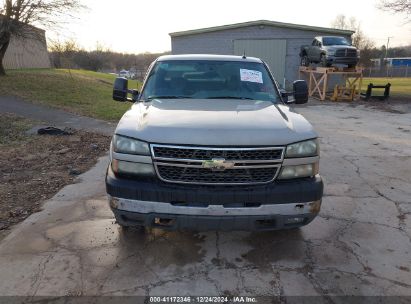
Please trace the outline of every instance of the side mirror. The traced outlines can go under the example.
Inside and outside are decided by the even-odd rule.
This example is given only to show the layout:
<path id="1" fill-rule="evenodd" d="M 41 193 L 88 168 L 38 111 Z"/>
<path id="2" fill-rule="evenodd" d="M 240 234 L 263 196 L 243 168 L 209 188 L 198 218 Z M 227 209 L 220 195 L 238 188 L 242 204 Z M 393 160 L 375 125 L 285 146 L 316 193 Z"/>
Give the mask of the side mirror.
<path id="1" fill-rule="evenodd" d="M 123 102 L 127 101 L 128 87 L 128 81 L 127 79 L 122 77 L 119 77 L 115 79 L 113 91 L 113 100 Z"/>
<path id="2" fill-rule="evenodd" d="M 113 91 L 113 99 L 117 101 L 124 102 L 126 101 L 135 102 L 138 100 L 139 95 L 139 91 L 137 90 L 129 90 L 128 87 L 128 79 L 123 77 L 119 77 L 115 79 Z M 131 94 L 132 98 L 128 98 L 128 94 Z"/>
<path id="3" fill-rule="evenodd" d="M 305 80 L 297 80 L 293 82 L 293 93 L 296 105 L 297 104 L 304 104 L 308 102 L 308 88 L 307 84 Z"/>

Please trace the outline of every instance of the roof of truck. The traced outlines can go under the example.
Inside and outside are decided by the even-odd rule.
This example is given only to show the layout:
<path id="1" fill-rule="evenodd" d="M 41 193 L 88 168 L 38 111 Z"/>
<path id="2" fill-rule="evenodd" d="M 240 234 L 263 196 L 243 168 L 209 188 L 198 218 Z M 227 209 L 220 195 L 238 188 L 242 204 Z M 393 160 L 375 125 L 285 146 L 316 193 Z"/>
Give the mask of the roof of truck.
<path id="1" fill-rule="evenodd" d="M 159 56 L 158 61 L 182 60 L 200 60 L 221 61 L 238 61 L 253 62 L 262 63 L 261 59 L 253 57 L 248 57 L 229 55 L 223 55 L 203 54 L 186 54 L 182 55 L 169 55 Z"/>

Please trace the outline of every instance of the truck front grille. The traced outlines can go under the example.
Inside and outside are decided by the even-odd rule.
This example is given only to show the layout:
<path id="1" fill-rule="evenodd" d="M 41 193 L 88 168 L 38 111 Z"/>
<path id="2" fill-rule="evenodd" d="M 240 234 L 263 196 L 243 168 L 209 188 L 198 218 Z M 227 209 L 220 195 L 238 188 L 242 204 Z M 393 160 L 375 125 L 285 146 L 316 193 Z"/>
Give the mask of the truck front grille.
<path id="1" fill-rule="evenodd" d="M 356 57 L 357 55 L 357 51 L 354 49 L 340 49 L 336 51 L 335 54 L 336 57 Z"/>
<path id="2" fill-rule="evenodd" d="M 278 168 L 279 167 L 265 168 L 230 169 L 223 171 L 212 171 L 209 169 L 198 167 L 180 167 L 157 164 L 157 171 L 163 180 L 174 182 L 204 184 L 242 184 L 263 183 L 267 183 L 271 181 L 275 178 Z"/>
<path id="3" fill-rule="evenodd" d="M 222 148 L 179 146 L 158 145 L 151 145 L 151 150 L 157 174 L 160 179 L 167 182 L 178 183 L 201 184 L 260 184 L 272 182 L 277 175 L 283 158 L 284 151 L 284 147 L 244 148 Z M 218 164 L 214 168 L 214 163 Z"/>

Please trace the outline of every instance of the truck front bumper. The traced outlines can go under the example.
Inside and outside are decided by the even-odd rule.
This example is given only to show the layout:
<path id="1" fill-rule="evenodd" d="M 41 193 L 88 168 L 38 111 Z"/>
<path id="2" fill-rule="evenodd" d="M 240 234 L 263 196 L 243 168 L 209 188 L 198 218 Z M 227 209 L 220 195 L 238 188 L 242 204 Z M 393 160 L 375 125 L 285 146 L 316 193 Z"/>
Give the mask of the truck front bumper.
<path id="1" fill-rule="evenodd" d="M 244 230 L 248 231 L 286 229 L 302 226 L 311 222 L 320 210 L 323 191 L 323 183 L 319 175 L 313 178 L 283 182 L 274 182 L 266 185 L 244 186 L 204 186 L 171 184 L 158 181 L 142 181 L 120 178 L 116 177 L 109 168 L 106 179 L 106 187 L 109 198 L 110 206 L 119 224 L 123 226 L 136 226 L 157 227 L 169 230 L 193 230 L 197 231 L 216 230 Z"/>
<path id="2" fill-rule="evenodd" d="M 326 59 L 328 64 L 340 64 L 353 65 L 357 65 L 359 61 L 359 58 L 357 57 L 343 57 L 327 56 Z"/>
<path id="3" fill-rule="evenodd" d="M 109 197 L 110 205 L 118 223 L 123 226 L 136 226 L 157 227 L 169 230 L 193 230 L 197 231 L 216 230 L 245 230 L 249 231 L 282 229 L 299 227 L 310 223 L 318 213 L 321 205 L 321 200 L 300 204 L 280 204 L 264 205 L 259 207 L 237 208 L 227 208 L 222 205 L 210 205 L 207 207 L 193 207 L 175 206 L 168 203 L 141 201 Z"/>

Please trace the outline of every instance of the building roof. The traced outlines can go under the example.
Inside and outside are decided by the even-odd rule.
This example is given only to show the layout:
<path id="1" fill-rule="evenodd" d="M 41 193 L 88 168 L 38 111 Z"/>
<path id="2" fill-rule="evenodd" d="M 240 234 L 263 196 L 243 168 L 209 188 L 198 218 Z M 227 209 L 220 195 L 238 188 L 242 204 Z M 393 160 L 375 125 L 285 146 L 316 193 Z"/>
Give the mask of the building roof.
<path id="1" fill-rule="evenodd" d="M 30 29 L 36 32 L 40 32 L 44 33 L 47 32 L 43 29 L 33 26 L 34 25 L 24 23 L 20 21 L 17 21 L 17 25 L 18 24 L 19 24 L 23 26 L 27 28 L 25 29 Z M 1 14 L 0 15 L 0 21 L 2 21 L 6 19 L 6 16 Z M 16 22 L 14 19 L 9 19 L 10 21 L 15 22 Z"/>
<path id="2" fill-rule="evenodd" d="M 169 33 L 170 37 L 175 37 L 191 35 L 226 30 L 239 28 L 253 26 L 269 26 L 285 28 L 296 29 L 300 30 L 321 32 L 333 34 L 347 35 L 351 35 L 356 32 L 349 30 L 344 30 L 331 28 L 319 27 L 279 22 L 267 20 L 258 20 L 256 21 L 252 21 L 240 23 L 218 26 L 198 29 Z"/>
<path id="3" fill-rule="evenodd" d="M 255 62 L 262 63 L 261 59 L 260 59 L 253 57 L 249 57 L 243 58 L 242 56 L 228 55 L 222 55 L 200 54 L 186 54 L 184 55 L 165 55 L 158 57 L 158 61 L 182 60 L 201 60 L 222 61 L 238 61 Z"/>

